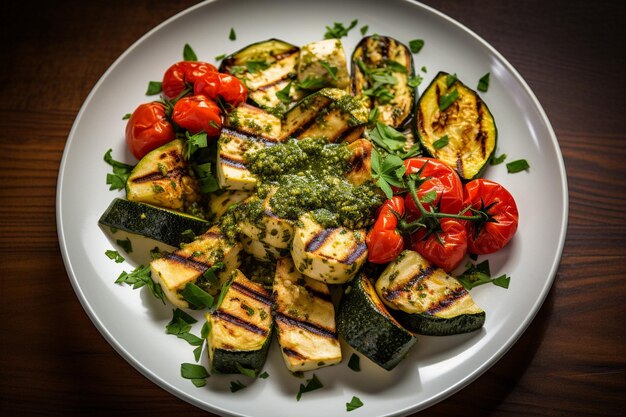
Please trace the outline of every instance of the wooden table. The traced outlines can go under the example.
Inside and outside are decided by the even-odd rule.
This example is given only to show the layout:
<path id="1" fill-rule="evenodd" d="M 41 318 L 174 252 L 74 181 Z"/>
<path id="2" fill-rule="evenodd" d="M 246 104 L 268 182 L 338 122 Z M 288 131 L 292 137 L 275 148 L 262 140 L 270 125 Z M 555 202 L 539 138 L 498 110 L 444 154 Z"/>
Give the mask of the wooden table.
<path id="1" fill-rule="evenodd" d="M 522 415 L 526 416 L 623 415 L 626 411 L 626 302 L 626 131 L 624 27 L 626 7 L 615 2 L 563 1 L 457 1 L 429 0 L 425 2 L 463 23 L 490 43 L 513 64 L 533 89 L 552 123 L 563 153 L 568 175 L 570 202 L 569 227 L 562 259 L 552 291 L 532 324 L 508 353 L 485 374 L 458 393 L 419 414 L 426 416 Z M 41 5 L 12 1 L 2 7 L 0 77 L 1 116 L 0 153 L 3 157 L 0 236 L 1 268 L 0 303 L 0 415 L 7 416 L 60 415 L 171 415 L 204 416 L 209 415 L 154 385 L 117 354 L 89 320 L 69 282 L 58 245 L 55 218 L 55 194 L 59 163 L 70 128 L 83 101 L 108 66 L 140 36 L 168 17 L 197 2 L 190 0 L 171 0 L 167 2 L 102 0 L 90 2 L 59 1 Z"/>

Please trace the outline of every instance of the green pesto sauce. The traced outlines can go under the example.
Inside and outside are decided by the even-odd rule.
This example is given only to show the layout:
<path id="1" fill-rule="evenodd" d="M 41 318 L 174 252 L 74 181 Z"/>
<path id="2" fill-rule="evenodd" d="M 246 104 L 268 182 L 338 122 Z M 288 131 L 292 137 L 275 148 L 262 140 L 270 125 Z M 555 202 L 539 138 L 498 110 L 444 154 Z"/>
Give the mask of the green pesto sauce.
<path id="1" fill-rule="evenodd" d="M 330 144 L 322 139 L 304 139 L 299 140 L 291 139 L 283 145 L 278 145 L 260 150 L 252 154 L 246 155 L 247 165 L 251 172 L 259 179 L 258 194 L 261 199 L 265 198 L 271 189 L 277 189 L 270 199 L 270 207 L 277 216 L 295 221 L 305 212 L 312 212 L 316 220 L 325 227 L 344 226 L 350 228 L 364 227 L 372 223 L 374 210 L 382 203 L 382 199 L 375 185 L 369 182 L 359 186 L 353 185 L 346 180 L 344 174 L 351 168 L 349 162 L 350 152 L 346 143 Z M 247 214 L 251 218 L 262 215 L 262 207 L 250 207 Z"/>

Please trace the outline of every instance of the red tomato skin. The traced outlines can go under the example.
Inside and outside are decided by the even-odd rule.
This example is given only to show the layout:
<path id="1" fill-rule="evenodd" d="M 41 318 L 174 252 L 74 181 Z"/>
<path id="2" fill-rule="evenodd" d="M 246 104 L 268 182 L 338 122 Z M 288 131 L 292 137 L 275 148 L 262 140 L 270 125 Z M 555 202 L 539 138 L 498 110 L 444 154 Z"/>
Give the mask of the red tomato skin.
<path id="1" fill-rule="evenodd" d="M 234 108 L 247 100 L 248 91 L 245 85 L 237 78 L 229 74 L 214 72 L 204 74 L 198 78 L 194 84 L 194 93 L 205 95 L 213 100 L 217 101 L 219 96 Z"/>
<path id="2" fill-rule="evenodd" d="M 468 233 L 468 249 L 470 253 L 479 255 L 493 253 L 503 248 L 512 238 L 516 232 L 519 220 L 519 213 L 514 199 L 508 190 L 498 183 L 480 177 L 465 184 L 465 207 L 470 206 L 477 210 L 485 210 L 491 220 L 482 222 L 465 222 Z M 465 215 L 473 214 L 466 211 Z"/>
<path id="3" fill-rule="evenodd" d="M 214 101 L 202 95 L 195 95 L 193 96 L 184 97 L 177 101 L 173 108 L 172 119 L 176 124 L 192 133 L 196 133 L 204 131 L 210 137 L 218 136 L 221 130 L 222 123 L 221 116 L 221 110 Z"/>
<path id="4" fill-rule="evenodd" d="M 463 208 L 463 185 L 458 174 L 444 163 L 434 158 L 424 157 L 414 157 L 404 161 L 407 176 L 416 173 L 423 167 L 424 167 L 419 176 L 425 180 L 417 189 L 417 193 L 420 200 L 428 191 L 435 191 L 437 195 L 436 199 L 431 203 L 423 204 L 428 211 L 431 207 L 435 207 L 439 212 L 451 214 L 458 214 Z M 409 192 L 405 199 L 407 215 L 408 219 L 421 217 L 420 211 Z"/>
<path id="5" fill-rule="evenodd" d="M 187 86 L 187 84 L 194 84 L 199 76 L 212 72 L 217 72 L 217 68 L 209 63 L 197 61 L 180 61 L 170 66 L 164 74 L 162 84 L 162 92 L 166 99 L 173 99 L 180 95 Z"/>
<path id="6" fill-rule="evenodd" d="M 140 104 L 131 115 L 127 123 L 125 131 L 125 135 L 127 146 L 131 153 L 139 160 L 149 152 L 170 141 L 175 139 L 175 132 L 173 126 L 168 119 L 165 112 L 165 107 L 160 101 Z"/>
<path id="7" fill-rule="evenodd" d="M 386 201 L 379 210 L 376 222 L 366 237 L 366 242 L 368 249 L 368 261 L 372 263 L 383 264 L 390 262 L 398 256 L 404 248 L 404 240 L 402 236 L 396 229 L 398 222 L 398 217 L 392 212 L 395 211 L 401 218 L 404 214 L 404 202 L 401 196 L 394 196 L 393 198 Z"/>
<path id="8" fill-rule="evenodd" d="M 440 219 L 440 224 L 441 230 L 428 236 L 424 239 L 427 230 L 422 228 L 410 236 L 410 245 L 411 249 L 419 253 L 430 262 L 449 273 L 459 266 L 463 260 L 467 252 L 467 233 L 463 223 L 455 219 L 448 218 Z"/>

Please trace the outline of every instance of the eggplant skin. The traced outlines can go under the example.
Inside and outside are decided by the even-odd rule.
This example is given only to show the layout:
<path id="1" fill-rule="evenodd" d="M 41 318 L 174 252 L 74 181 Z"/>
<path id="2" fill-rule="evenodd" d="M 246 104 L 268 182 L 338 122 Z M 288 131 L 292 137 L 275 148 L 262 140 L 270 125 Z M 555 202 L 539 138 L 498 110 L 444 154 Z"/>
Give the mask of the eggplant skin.
<path id="1" fill-rule="evenodd" d="M 497 145 L 497 129 L 494 118 L 488 107 L 475 91 L 466 86 L 457 78 L 445 72 L 439 72 L 418 100 L 415 120 L 416 124 L 415 130 L 422 147 L 427 154 L 444 162 L 458 173 L 463 181 L 468 181 L 482 175 L 493 155 Z M 437 147 L 435 143 L 443 138 L 447 138 L 447 145 Z M 446 98 L 457 96 L 454 101 L 446 103 Z"/>

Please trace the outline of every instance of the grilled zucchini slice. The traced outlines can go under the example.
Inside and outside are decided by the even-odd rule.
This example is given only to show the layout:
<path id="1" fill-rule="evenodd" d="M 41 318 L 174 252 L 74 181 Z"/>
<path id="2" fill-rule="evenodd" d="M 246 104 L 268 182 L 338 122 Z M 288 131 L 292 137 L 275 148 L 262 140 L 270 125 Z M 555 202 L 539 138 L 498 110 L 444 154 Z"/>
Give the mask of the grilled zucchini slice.
<path id="1" fill-rule="evenodd" d="M 415 75 L 412 53 L 404 44 L 391 37 L 375 35 L 362 38 L 351 56 L 352 80 L 352 91 L 354 95 L 365 95 L 368 109 L 377 108 L 379 113 L 378 121 L 395 128 L 400 128 L 409 120 L 413 112 L 415 104 L 415 88 L 409 85 L 410 78 Z"/>
<path id="2" fill-rule="evenodd" d="M 294 227 L 295 221 L 279 217 L 271 210 L 270 199 L 274 193 L 269 193 L 263 200 L 257 195 L 252 196 L 241 203 L 235 212 L 240 231 L 244 235 L 254 240 L 257 240 L 278 249 L 286 249 L 291 247 L 291 243 L 295 232 Z"/>
<path id="3" fill-rule="evenodd" d="M 288 369 L 292 372 L 313 370 L 321 367 L 335 364 L 340 362 L 342 358 L 341 349 L 336 330 L 334 306 L 332 302 L 328 287 L 325 283 L 302 276 L 296 269 L 290 257 L 278 259 L 276 267 L 276 272 L 273 285 L 274 308 L 273 312 L 277 330 L 277 335 L 283 358 Z"/>
<path id="4" fill-rule="evenodd" d="M 416 252 L 406 250 L 389 264 L 376 282 L 376 290 L 385 304 L 392 309 L 392 313 L 404 327 L 419 334 L 440 336 L 464 333 L 476 330 L 483 326 L 485 319 L 485 312 L 473 300 L 469 293 L 458 280 L 447 274 L 444 270 L 433 265 Z"/>
<path id="5" fill-rule="evenodd" d="M 302 46 L 297 73 L 297 78 L 300 85 L 308 85 L 310 90 L 316 90 L 326 87 L 330 87 L 344 89 L 349 86 L 349 77 L 345 54 L 342 42 L 338 39 L 325 39 L 323 40 L 315 41 Z"/>
<path id="6" fill-rule="evenodd" d="M 189 208 L 191 204 L 200 200 L 199 187 L 195 178 L 190 175 L 189 168 L 183 156 L 184 142 L 180 139 L 176 139 L 146 154 L 137 164 L 131 172 L 126 184 L 127 200 L 152 204 L 161 207 L 184 211 Z"/>
<path id="7" fill-rule="evenodd" d="M 99 219 L 99 224 L 122 230 L 147 237 L 177 247 L 184 241 L 183 234 L 190 229 L 196 236 L 204 233 L 210 226 L 209 221 L 180 212 L 151 205 L 119 198 L 115 198 Z"/>
<path id="8" fill-rule="evenodd" d="M 404 358 L 410 349 L 417 342 L 417 337 L 399 324 L 387 310 L 385 306 L 381 301 L 374 287 L 370 281 L 364 274 L 360 274 L 347 288 L 338 308 L 337 319 L 337 328 L 340 336 L 352 347 L 386 370 L 391 370 Z"/>
<path id="9" fill-rule="evenodd" d="M 329 142 L 339 142 L 344 141 L 351 142 L 361 137 L 368 119 L 369 112 L 363 102 L 345 91 L 337 88 L 324 88 L 303 98 L 285 114 L 282 122 L 281 139 L 285 140 L 289 138 L 323 138 Z"/>
<path id="10" fill-rule="evenodd" d="M 481 99 L 476 92 L 469 88 L 455 77 L 445 72 L 439 72 L 420 98 L 417 105 L 416 132 L 424 150 L 431 156 L 441 160 L 457 171 L 462 180 L 470 180 L 481 175 L 492 157 L 497 144 L 497 130 L 494 118 L 487 106 Z M 435 142 L 447 136 L 447 144 L 443 146 L 434 146 Z"/>
<path id="11" fill-rule="evenodd" d="M 300 52 L 300 48 L 296 46 L 278 39 L 273 38 L 249 45 L 224 58 L 220 66 L 220 72 L 229 72 L 244 82 L 248 89 L 248 99 L 262 108 L 274 108 L 283 102 L 275 95 L 296 78 Z M 294 97 L 297 93 L 294 87 L 290 95 Z"/>
<path id="12" fill-rule="evenodd" d="M 205 233 L 199 236 L 193 241 L 184 245 L 181 249 L 166 254 L 162 257 L 150 262 L 152 280 L 160 284 L 166 297 L 173 305 L 183 308 L 188 308 L 189 304 L 180 294 L 188 283 L 196 283 L 201 276 L 209 269 L 223 262 L 223 270 L 217 274 L 221 282 L 225 281 L 229 273 L 239 266 L 239 253 L 241 249 L 241 242 L 229 242 L 221 232 L 218 226 L 213 226 Z M 202 287 L 209 292 L 215 293 L 219 290 L 219 286 Z"/>
<path id="13" fill-rule="evenodd" d="M 250 281 L 240 270 L 235 270 L 223 289 L 224 293 L 220 303 L 214 311 L 206 314 L 206 318 L 209 328 L 207 339 L 208 345 L 208 352 L 211 372 L 226 374 L 242 373 L 242 369 L 251 370 L 256 374 L 261 371 L 265 363 L 273 332 L 273 321 L 271 315 L 271 308 L 272 304 L 270 292 L 261 285 Z"/>
<path id="14" fill-rule="evenodd" d="M 326 228 L 316 221 L 311 213 L 306 213 L 298 219 L 291 250 L 292 257 L 299 272 L 313 279 L 332 284 L 340 284 L 350 281 L 356 274 L 367 258 L 367 246 L 365 242 L 366 229 L 351 230 L 343 227 L 336 227 Z"/>

